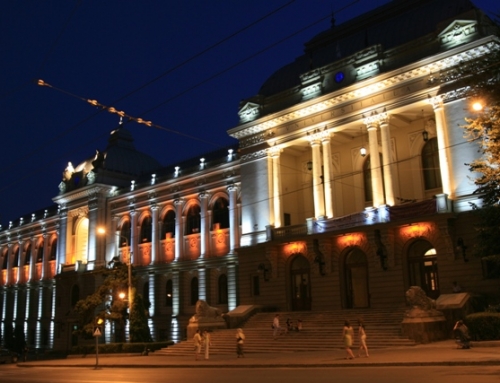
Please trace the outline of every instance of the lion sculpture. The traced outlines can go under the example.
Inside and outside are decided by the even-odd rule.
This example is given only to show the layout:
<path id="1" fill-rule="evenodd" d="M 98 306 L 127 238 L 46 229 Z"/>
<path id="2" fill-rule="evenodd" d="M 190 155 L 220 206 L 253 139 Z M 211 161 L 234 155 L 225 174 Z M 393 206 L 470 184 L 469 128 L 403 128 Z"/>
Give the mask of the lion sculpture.
<path id="1" fill-rule="evenodd" d="M 217 308 L 208 305 L 207 301 L 202 300 L 198 300 L 195 307 L 195 315 L 191 316 L 190 322 L 211 321 L 218 321 L 223 319 L 221 311 Z"/>
<path id="2" fill-rule="evenodd" d="M 436 304 L 434 300 L 428 297 L 425 292 L 421 287 L 417 286 L 411 286 L 406 293 L 406 299 L 408 304 L 413 308 L 420 309 L 426 311 L 431 310 L 436 308 Z"/>

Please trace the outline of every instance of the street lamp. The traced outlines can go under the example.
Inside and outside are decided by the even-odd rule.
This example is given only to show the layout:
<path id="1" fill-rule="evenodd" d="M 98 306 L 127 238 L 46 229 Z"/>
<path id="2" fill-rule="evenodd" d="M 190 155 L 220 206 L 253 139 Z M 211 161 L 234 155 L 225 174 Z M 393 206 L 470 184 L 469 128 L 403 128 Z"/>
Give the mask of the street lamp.
<path id="1" fill-rule="evenodd" d="M 127 267 L 128 265 L 128 295 L 129 317 L 129 341 L 131 340 L 130 333 L 130 320 L 132 312 L 133 306 L 133 297 L 132 274 L 132 264 L 133 250 L 130 250 L 129 255 L 128 262 Z M 127 237 L 120 235 L 120 239 L 123 239 L 126 247 L 129 247 L 129 242 Z M 99 226 L 98 230 L 98 234 L 103 235 L 106 233 L 105 229 Z M 118 249 L 115 250 L 118 251 Z"/>

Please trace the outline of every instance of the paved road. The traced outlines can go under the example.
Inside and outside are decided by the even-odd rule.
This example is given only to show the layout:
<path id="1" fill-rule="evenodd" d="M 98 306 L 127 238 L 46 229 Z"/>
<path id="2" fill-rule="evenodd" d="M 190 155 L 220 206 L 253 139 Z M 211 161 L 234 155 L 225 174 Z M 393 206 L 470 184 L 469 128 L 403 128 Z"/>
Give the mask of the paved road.
<path id="1" fill-rule="evenodd" d="M 274 383 L 278 382 L 293 383 L 323 382 L 376 383 L 417 383 L 428 382 L 451 383 L 498 383 L 500 375 L 500 366 L 484 366 L 480 368 L 476 366 L 448 366 L 426 367 L 416 366 L 382 367 L 369 367 L 359 368 L 355 366 L 343 368 L 334 367 L 310 368 L 292 368 L 288 367 L 272 368 L 267 367 L 249 368 L 244 367 L 237 369 L 224 367 L 207 369 L 179 368 L 155 368 L 146 370 L 142 368 L 104 368 L 96 370 L 92 368 L 72 368 L 68 367 L 54 368 L 43 367 L 25 368 L 9 367 L 0 367 L 0 374 L 2 383 L 105 383 L 113 382 L 122 383 L 152 383 L 181 381 L 192 383 L 208 383 L 212 382 L 223 383 Z"/>

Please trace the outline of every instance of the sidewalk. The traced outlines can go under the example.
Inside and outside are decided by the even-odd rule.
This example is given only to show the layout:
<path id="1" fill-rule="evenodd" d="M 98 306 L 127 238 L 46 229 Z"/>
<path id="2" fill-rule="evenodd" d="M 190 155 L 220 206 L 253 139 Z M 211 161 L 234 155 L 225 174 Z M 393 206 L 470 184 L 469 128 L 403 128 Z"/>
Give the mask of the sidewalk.
<path id="1" fill-rule="evenodd" d="M 236 353 L 232 355 L 212 355 L 209 360 L 194 361 L 194 352 L 192 357 L 148 354 L 150 356 L 122 355 L 109 355 L 103 354 L 98 356 L 98 368 L 236 368 L 307 367 L 396 366 L 482 365 L 500 365 L 500 347 L 500 343 L 492 342 L 477 343 L 469 350 L 456 349 L 453 339 L 430 344 L 411 347 L 401 347 L 389 349 L 371 349 L 369 358 L 356 358 L 352 360 L 345 360 L 345 350 L 335 350 L 329 353 L 321 352 L 295 352 L 275 354 L 246 354 L 244 358 L 236 358 Z M 82 367 L 96 368 L 96 358 L 94 354 L 86 357 L 73 357 L 65 359 L 22 362 L 18 363 L 19 367 Z"/>

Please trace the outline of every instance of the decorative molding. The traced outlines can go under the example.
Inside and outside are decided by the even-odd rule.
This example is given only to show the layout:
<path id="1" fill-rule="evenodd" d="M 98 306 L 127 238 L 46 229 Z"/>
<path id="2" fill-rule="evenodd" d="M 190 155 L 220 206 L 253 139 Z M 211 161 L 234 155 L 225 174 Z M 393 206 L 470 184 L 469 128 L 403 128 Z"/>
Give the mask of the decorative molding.
<path id="1" fill-rule="evenodd" d="M 241 157 L 241 161 L 242 163 L 260 159 L 262 158 L 266 158 L 267 156 L 267 150 L 265 149 L 242 155 Z"/>

